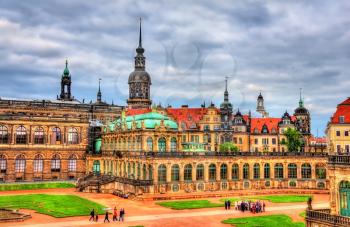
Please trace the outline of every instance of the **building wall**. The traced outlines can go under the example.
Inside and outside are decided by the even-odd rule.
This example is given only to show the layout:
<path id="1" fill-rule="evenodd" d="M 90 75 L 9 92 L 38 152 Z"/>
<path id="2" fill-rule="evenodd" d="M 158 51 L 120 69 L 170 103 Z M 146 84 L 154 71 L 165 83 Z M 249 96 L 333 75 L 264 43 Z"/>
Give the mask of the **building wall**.
<path id="1" fill-rule="evenodd" d="M 330 123 L 327 128 L 326 131 L 328 143 L 329 147 L 332 152 L 343 153 L 350 152 L 350 124 L 336 124 Z M 347 135 L 345 134 L 347 131 Z M 338 132 L 339 134 L 336 133 Z"/>

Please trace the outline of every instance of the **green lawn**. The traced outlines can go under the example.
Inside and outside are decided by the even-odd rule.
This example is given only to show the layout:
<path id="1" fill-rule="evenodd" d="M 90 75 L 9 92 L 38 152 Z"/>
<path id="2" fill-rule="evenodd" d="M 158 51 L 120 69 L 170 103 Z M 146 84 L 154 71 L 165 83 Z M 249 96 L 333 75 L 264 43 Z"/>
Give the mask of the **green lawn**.
<path id="1" fill-rule="evenodd" d="M 178 201 L 160 202 L 155 203 L 161 206 L 166 207 L 177 210 L 190 209 L 210 208 L 215 207 L 222 207 L 225 205 L 220 203 L 213 203 L 207 200 L 193 200 L 189 201 Z"/>
<path id="2" fill-rule="evenodd" d="M 306 212 L 305 211 L 301 213 L 298 215 L 304 218 L 306 217 Z"/>
<path id="3" fill-rule="evenodd" d="M 56 188 L 72 188 L 76 186 L 72 183 L 64 182 L 46 182 L 44 183 L 26 183 L 8 184 L 0 184 L 0 191 L 4 191 L 21 190 L 43 189 Z"/>
<path id="4" fill-rule="evenodd" d="M 222 221 L 222 223 L 226 224 L 230 224 L 235 226 L 238 227 L 305 227 L 305 224 L 301 222 L 293 222 L 291 218 L 289 216 L 285 215 L 269 215 L 267 216 L 248 217 L 244 218 L 232 218 Z"/>
<path id="5" fill-rule="evenodd" d="M 59 195 L 37 194 L 30 194 L 26 195 L 6 196 L 0 196 L 0 208 L 18 208 L 35 210 L 39 213 L 48 215 L 59 218 L 64 217 L 89 215 L 92 208 L 97 209 L 100 214 L 104 213 L 103 206 L 99 204 L 83 198 L 73 195 Z"/>
<path id="6" fill-rule="evenodd" d="M 232 202 L 243 200 L 249 200 L 253 201 L 260 200 L 265 200 L 269 201 L 273 203 L 290 203 L 303 202 L 307 202 L 308 198 L 313 196 L 309 195 L 269 195 L 267 196 L 250 196 L 244 197 L 238 198 L 240 197 L 230 198 L 224 198 L 219 200 L 222 202 L 226 201 L 224 200 L 229 200 Z"/>

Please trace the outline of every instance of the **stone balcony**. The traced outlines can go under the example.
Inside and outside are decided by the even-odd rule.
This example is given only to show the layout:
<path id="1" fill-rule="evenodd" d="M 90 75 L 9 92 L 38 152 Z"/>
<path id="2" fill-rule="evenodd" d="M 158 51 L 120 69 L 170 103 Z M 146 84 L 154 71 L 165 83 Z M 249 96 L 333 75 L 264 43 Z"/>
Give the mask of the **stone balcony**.
<path id="1" fill-rule="evenodd" d="M 306 227 L 349 227 L 350 225 L 350 217 L 341 216 L 337 215 L 333 215 L 330 213 L 330 209 L 317 209 L 313 210 L 307 210 L 306 213 Z"/>

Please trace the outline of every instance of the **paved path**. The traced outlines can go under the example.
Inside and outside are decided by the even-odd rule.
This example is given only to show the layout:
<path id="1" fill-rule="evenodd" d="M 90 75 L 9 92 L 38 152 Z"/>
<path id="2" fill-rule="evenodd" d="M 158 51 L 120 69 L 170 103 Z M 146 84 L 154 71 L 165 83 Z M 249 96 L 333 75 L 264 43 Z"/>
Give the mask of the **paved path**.
<path id="1" fill-rule="evenodd" d="M 228 211 L 224 210 L 214 210 L 210 211 L 189 211 L 191 212 L 186 211 L 179 213 L 172 213 L 152 215 L 132 216 L 126 218 L 125 224 L 136 221 L 153 221 L 162 219 L 177 218 L 184 218 L 221 215 L 240 216 L 241 212 L 240 211 L 232 210 Z M 77 226 L 100 225 L 104 225 L 103 221 L 104 215 L 100 215 L 100 223 L 90 222 L 86 220 L 80 221 L 64 221 L 52 223 L 34 224 L 12 225 L 17 227 L 48 227 L 46 226 L 53 227 L 66 227 Z M 284 205 L 266 208 L 266 214 L 269 214 L 269 212 L 279 211 L 283 211 L 298 210 L 306 209 L 306 204 L 299 204 L 297 205 Z M 313 208 L 327 208 L 329 205 L 329 203 L 317 203 L 319 204 L 314 204 Z M 11 226 L 11 224 L 8 223 L 8 226 Z M 113 225 L 113 222 L 109 223 Z"/>

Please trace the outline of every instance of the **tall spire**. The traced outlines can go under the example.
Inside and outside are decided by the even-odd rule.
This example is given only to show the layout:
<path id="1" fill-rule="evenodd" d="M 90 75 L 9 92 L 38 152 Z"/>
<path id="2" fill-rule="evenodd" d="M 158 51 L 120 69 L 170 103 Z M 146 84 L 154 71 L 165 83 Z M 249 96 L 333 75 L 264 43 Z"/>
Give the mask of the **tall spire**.
<path id="1" fill-rule="evenodd" d="M 142 19 L 140 17 L 140 20 L 139 25 L 140 23 L 139 28 L 139 44 L 138 48 L 142 48 L 142 34 L 141 23 Z"/>
<path id="2" fill-rule="evenodd" d="M 99 79 L 99 85 L 97 95 L 97 102 L 100 103 L 102 102 L 102 95 L 100 87 L 101 79 L 100 77 Z"/>
<path id="3" fill-rule="evenodd" d="M 226 75 L 225 80 L 225 88 L 224 97 L 224 101 L 227 102 L 229 101 L 229 94 L 227 88 L 228 78 Z"/>
<path id="4" fill-rule="evenodd" d="M 302 88 L 300 88 L 300 96 L 299 103 L 299 107 L 304 107 L 304 105 L 302 97 Z"/>

